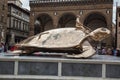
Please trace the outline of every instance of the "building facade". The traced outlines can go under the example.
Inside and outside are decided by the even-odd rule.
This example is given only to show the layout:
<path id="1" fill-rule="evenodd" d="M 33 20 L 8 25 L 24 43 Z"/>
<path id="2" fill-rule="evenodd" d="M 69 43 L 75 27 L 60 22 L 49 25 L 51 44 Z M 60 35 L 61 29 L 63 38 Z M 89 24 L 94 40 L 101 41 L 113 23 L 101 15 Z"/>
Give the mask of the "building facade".
<path id="1" fill-rule="evenodd" d="M 116 32 L 116 36 L 115 34 L 116 38 L 115 40 L 117 41 L 115 41 L 116 43 L 116 48 L 120 48 L 120 7 L 117 7 L 116 18 L 116 30 L 115 28 Z"/>
<path id="2" fill-rule="evenodd" d="M 21 41 L 22 40 L 28 37 L 29 31 L 29 18 L 30 14 L 28 10 L 23 8 L 22 9 L 22 4 L 20 0 L 8 0 L 8 15 L 7 28 L 6 43 L 6 44 L 10 46 L 16 43 Z"/>
<path id="3" fill-rule="evenodd" d="M 22 2 L 19 0 L 8 0 L 8 3 L 12 3 L 18 5 L 16 6 L 22 7 Z"/>
<path id="4" fill-rule="evenodd" d="M 30 36 L 38 33 L 43 31 L 55 28 L 73 27 L 75 27 L 76 22 L 75 22 L 77 15 L 78 15 L 82 16 L 80 17 L 81 19 L 80 20 L 82 24 L 92 29 L 93 30 L 100 27 L 105 27 L 111 30 L 112 32 L 112 16 L 113 0 L 30 0 L 30 10 L 31 8 L 30 17 Z M 112 46 L 112 36 L 111 34 L 108 38 L 100 42 L 99 41 L 99 46 Z"/>
<path id="5" fill-rule="evenodd" d="M 5 33 L 6 35 L 7 23 L 7 0 L 0 0 L 0 42 L 4 43 L 5 41 L 5 35 L 6 37 Z"/>

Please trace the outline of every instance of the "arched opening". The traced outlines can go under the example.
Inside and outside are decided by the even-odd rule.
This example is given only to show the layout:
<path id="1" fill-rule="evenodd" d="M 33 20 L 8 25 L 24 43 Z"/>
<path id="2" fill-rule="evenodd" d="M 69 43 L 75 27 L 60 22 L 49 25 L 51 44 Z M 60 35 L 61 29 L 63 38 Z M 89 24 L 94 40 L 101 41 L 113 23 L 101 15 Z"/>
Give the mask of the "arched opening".
<path id="1" fill-rule="evenodd" d="M 85 19 L 83 24 L 92 30 L 94 30 L 100 27 L 106 27 L 107 29 L 107 23 L 105 18 L 102 14 L 98 13 L 92 13 L 85 18 L 87 19 Z M 107 40 L 102 40 L 104 41 L 96 42 L 94 41 L 92 42 L 93 46 L 101 48 L 101 47 L 105 47 L 107 42 Z M 97 44 L 99 45 L 96 45 Z"/>
<path id="2" fill-rule="evenodd" d="M 88 27 L 93 30 L 100 27 L 107 27 L 107 25 L 105 17 L 99 13 L 93 13 L 89 15 L 88 15 L 84 22 L 84 25 Z"/>
<path id="3" fill-rule="evenodd" d="M 75 27 L 76 21 L 76 16 L 74 14 L 70 13 L 67 13 L 63 14 L 59 20 L 58 25 L 58 27 L 64 28 L 65 27 Z"/>
<path id="4" fill-rule="evenodd" d="M 34 34 L 37 34 L 44 31 L 51 29 L 53 29 L 53 21 L 51 17 L 47 14 L 40 14 L 36 19 L 34 25 Z"/>

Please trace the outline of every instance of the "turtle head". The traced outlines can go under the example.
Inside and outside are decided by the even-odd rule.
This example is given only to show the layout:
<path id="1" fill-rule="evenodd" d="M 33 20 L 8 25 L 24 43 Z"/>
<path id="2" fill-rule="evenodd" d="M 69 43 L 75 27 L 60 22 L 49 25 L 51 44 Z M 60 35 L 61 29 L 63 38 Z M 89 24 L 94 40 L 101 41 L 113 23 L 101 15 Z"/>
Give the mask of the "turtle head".
<path id="1" fill-rule="evenodd" d="M 110 32 L 111 31 L 106 28 L 97 28 L 96 30 L 92 31 L 89 35 L 92 39 L 96 41 L 100 41 L 104 39 L 109 36 Z"/>

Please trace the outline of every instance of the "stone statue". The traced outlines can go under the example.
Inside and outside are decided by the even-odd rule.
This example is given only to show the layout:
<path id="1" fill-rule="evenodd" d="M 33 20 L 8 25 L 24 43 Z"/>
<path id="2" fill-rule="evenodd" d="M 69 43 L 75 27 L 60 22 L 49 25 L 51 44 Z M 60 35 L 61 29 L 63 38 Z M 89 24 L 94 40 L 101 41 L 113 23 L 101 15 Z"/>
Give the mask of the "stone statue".
<path id="1" fill-rule="evenodd" d="M 31 54 L 35 52 L 55 52 L 59 54 L 60 53 L 68 53 L 64 55 L 65 57 L 74 58 L 86 58 L 90 57 L 95 54 L 95 50 L 94 49 L 90 43 L 89 40 L 101 41 L 102 40 L 109 36 L 110 32 L 111 31 L 106 28 L 102 28 L 102 27 L 97 29 L 93 31 L 92 31 L 89 29 L 85 27 L 80 23 L 79 19 L 80 17 L 78 16 L 76 20 L 76 27 L 74 28 L 61 28 L 49 30 L 38 34 L 30 37 L 15 45 L 18 47 L 18 50 L 12 52 L 14 53 L 27 54 Z"/>

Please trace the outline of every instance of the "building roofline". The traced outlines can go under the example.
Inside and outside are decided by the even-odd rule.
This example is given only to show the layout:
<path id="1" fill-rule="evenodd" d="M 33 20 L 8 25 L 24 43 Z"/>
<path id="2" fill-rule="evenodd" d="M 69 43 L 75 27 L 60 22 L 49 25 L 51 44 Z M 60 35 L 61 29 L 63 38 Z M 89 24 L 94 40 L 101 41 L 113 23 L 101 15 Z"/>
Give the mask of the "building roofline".
<path id="1" fill-rule="evenodd" d="M 28 9 L 20 7 L 13 3 L 8 3 L 8 6 L 13 6 L 17 8 L 26 13 L 29 15 L 30 15 L 30 11 Z"/>

